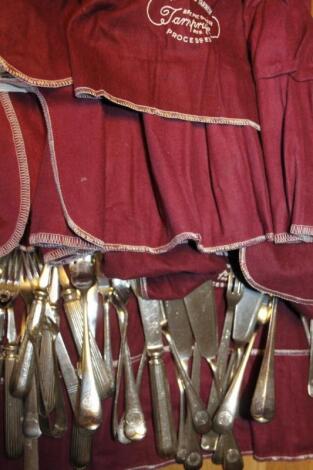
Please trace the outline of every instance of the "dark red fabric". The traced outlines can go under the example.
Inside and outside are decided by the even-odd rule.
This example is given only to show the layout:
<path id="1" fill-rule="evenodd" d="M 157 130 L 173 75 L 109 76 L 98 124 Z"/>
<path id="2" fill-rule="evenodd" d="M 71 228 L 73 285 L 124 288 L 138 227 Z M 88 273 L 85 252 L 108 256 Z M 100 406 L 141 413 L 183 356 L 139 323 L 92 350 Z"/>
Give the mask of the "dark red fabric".
<path id="1" fill-rule="evenodd" d="M 72 19 L 68 31 L 68 37 L 76 96 L 94 95 L 99 96 L 103 95 L 114 101 L 135 109 L 141 106 L 147 112 L 167 114 L 176 113 L 197 120 L 209 117 L 249 119 L 258 122 L 255 94 L 248 54 L 245 29 L 249 27 L 245 20 L 246 15 L 244 2 L 237 0 L 230 2 L 226 0 L 215 1 L 211 8 L 206 2 L 193 2 L 186 0 L 179 0 L 169 5 L 165 0 L 144 1 L 117 0 L 108 2 L 96 0 L 85 0 L 81 8 Z"/>
<path id="2" fill-rule="evenodd" d="M 132 279 L 140 277 L 156 277 L 163 276 L 167 274 L 186 273 L 197 273 L 201 274 L 212 273 L 220 273 L 225 268 L 225 256 L 209 255 L 199 253 L 196 248 L 187 244 L 183 244 L 166 253 L 161 254 L 157 256 L 146 253 L 110 252 L 105 255 L 103 268 L 108 277 L 119 277 L 123 279 Z"/>
<path id="3" fill-rule="evenodd" d="M 35 0 L 4 0 L 1 5 L 2 11 L 0 19 L 0 66 L 15 76 L 22 79 L 28 83 L 43 86 L 60 86 L 62 81 L 71 77 L 66 37 L 66 26 L 71 16 L 79 4 L 79 0 L 56 0 L 52 2 L 48 0 L 39 1 Z"/>
<path id="4" fill-rule="evenodd" d="M 115 106 L 107 102 L 74 100 L 70 88 L 55 90 L 44 90 L 44 94 L 51 119 L 55 154 L 52 158 L 58 170 L 59 181 L 68 218 L 72 221 L 71 228 L 81 237 L 107 251 L 125 251 L 162 253 L 187 240 L 193 240 L 201 251 L 223 250 L 255 242 L 265 237 L 272 230 L 266 182 L 257 132 L 250 127 L 223 126 L 189 123 L 142 114 Z"/>
<path id="5" fill-rule="evenodd" d="M 240 263 L 243 274 L 249 283 L 258 290 L 264 291 L 295 302 L 313 304 L 312 286 L 313 280 L 313 273 L 312 269 L 313 257 L 313 248 L 312 244 L 293 244 L 277 245 L 269 243 L 261 243 L 261 244 L 241 250 L 240 259 Z"/>
<path id="6" fill-rule="evenodd" d="M 30 195 L 29 176 L 27 164 L 25 144 L 14 110 L 9 94 L 5 93 L 0 93 L 0 126 L 1 130 L 0 137 L 1 160 L 0 183 L 0 256 L 6 255 L 19 244 L 20 239 L 23 234 L 27 222 L 30 205 Z"/>
<path id="7" fill-rule="evenodd" d="M 256 81 L 257 96 L 261 127 L 261 135 L 266 173 L 270 195 L 270 204 L 276 242 L 282 242 L 304 238 L 312 233 L 312 200 L 311 196 L 312 178 L 311 160 L 313 113 L 312 97 L 313 93 L 313 62 L 312 58 L 313 30 L 313 21 L 309 13 L 307 1 L 290 0 L 292 1 L 271 0 L 258 2 L 253 14 L 252 27 L 249 36 L 253 70 Z"/>
<path id="8" fill-rule="evenodd" d="M 40 105 L 36 97 L 31 93 L 10 93 L 10 96 L 19 125 L 22 131 L 27 158 L 28 167 L 30 179 L 31 201 L 33 201 L 39 179 L 39 175 L 45 147 L 46 147 L 46 128 Z"/>

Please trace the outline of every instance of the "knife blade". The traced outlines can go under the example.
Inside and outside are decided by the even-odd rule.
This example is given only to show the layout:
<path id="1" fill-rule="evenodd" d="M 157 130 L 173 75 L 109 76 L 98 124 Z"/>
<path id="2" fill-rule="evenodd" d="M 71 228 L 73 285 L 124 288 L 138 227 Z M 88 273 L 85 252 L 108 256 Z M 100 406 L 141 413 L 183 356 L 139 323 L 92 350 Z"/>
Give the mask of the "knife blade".
<path id="1" fill-rule="evenodd" d="M 217 355 L 218 343 L 216 312 L 214 288 L 212 281 L 207 281 L 194 290 L 183 299 L 186 306 L 189 319 L 194 336 L 202 357 L 205 358 L 209 365 L 211 366 L 211 359 Z"/>

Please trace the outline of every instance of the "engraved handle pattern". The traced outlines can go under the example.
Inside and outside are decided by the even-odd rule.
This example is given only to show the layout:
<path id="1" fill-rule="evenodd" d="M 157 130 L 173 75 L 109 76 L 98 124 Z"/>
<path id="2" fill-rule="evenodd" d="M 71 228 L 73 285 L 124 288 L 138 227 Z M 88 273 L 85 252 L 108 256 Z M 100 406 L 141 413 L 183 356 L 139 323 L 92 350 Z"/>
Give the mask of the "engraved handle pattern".
<path id="1" fill-rule="evenodd" d="M 253 418 L 255 420 L 262 423 L 269 422 L 274 417 L 275 411 L 275 386 L 274 363 L 274 357 L 275 349 L 274 345 L 275 339 L 277 307 L 277 300 L 273 298 L 272 312 L 270 322 L 266 346 L 256 386 L 252 400 L 250 411 Z"/>
<path id="2" fill-rule="evenodd" d="M 32 381 L 32 377 L 34 370 L 34 354 L 33 345 L 29 339 L 28 333 L 26 332 L 23 338 L 20 348 L 18 357 L 16 358 L 11 377 L 10 386 L 11 391 L 12 395 L 18 398 L 22 398 L 26 397 L 30 390 Z"/>
<path id="3" fill-rule="evenodd" d="M 39 470 L 39 465 L 38 444 L 38 440 L 36 439 L 31 439 L 25 438 L 24 441 L 24 470 Z"/>
<path id="4" fill-rule="evenodd" d="M 44 329 L 42 332 L 41 344 L 40 348 L 39 361 L 39 365 L 41 377 L 41 390 L 42 398 L 45 403 L 45 408 L 48 413 L 52 411 L 55 405 L 55 376 L 54 372 L 53 349 L 53 338 L 51 333 L 48 329 Z"/>
<path id="5" fill-rule="evenodd" d="M 130 353 L 127 341 L 126 340 L 124 347 L 124 361 L 125 383 L 125 416 L 124 431 L 127 438 L 131 440 L 140 440 L 144 438 L 146 434 L 146 428 L 144 416 L 140 402 L 140 401 L 132 367 Z"/>
<path id="6" fill-rule="evenodd" d="M 82 350 L 81 359 L 81 366 L 82 378 L 80 388 L 78 411 L 78 423 L 80 427 L 87 429 L 90 431 L 95 431 L 100 426 L 102 419 L 102 412 L 101 403 L 96 384 L 91 359 L 89 337 L 89 327 L 87 313 L 87 299 L 84 297 L 84 329 Z"/>
<path id="7" fill-rule="evenodd" d="M 165 457 L 172 457 L 175 455 L 177 442 L 176 441 L 176 435 L 174 429 L 172 410 L 169 391 L 169 385 L 167 381 L 164 364 L 161 354 L 156 354 L 149 358 L 149 365 L 152 397 L 153 413 L 156 437 L 156 444 L 159 455 Z"/>
<path id="8" fill-rule="evenodd" d="M 23 425 L 23 432 L 26 438 L 35 439 L 39 438 L 42 433 L 39 425 L 38 408 L 37 388 L 35 375 L 33 375 L 31 387 L 30 391 L 26 398 L 25 403 L 25 409 Z"/>
<path id="9" fill-rule="evenodd" d="M 184 368 L 182 364 L 175 344 L 170 335 L 166 333 L 166 337 L 170 345 L 175 361 L 180 376 L 183 381 L 188 402 L 191 411 L 193 423 L 195 428 L 198 433 L 203 434 L 209 431 L 211 427 L 211 419 L 209 414 L 207 411 L 203 402 L 195 390 L 191 381 Z"/>
<path id="10" fill-rule="evenodd" d="M 8 457 L 13 458 L 17 458 L 21 456 L 23 452 L 23 434 L 22 430 L 23 408 L 23 403 L 21 399 L 13 397 L 10 391 L 9 385 L 14 363 L 14 355 L 9 353 L 5 359 L 5 447 Z"/>
<path id="11" fill-rule="evenodd" d="M 107 398 L 112 395 L 114 389 L 114 385 L 110 379 L 99 349 L 94 337 L 90 334 L 89 336 L 91 357 L 95 378 L 100 397 L 103 399 Z M 72 300 L 68 301 L 65 301 L 65 311 L 71 329 L 78 354 L 81 354 L 83 335 L 83 314 L 80 301 L 76 300 Z"/>
<path id="12" fill-rule="evenodd" d="M 244 374 L 248 361 L 256 336 L 257 332 L 254 332 L 247 346 L 240 364 L 236 372 L 229 388 L 222 403 L 217 412 L 214 419 L 214 430 L 221 433 L 225 433 L 231 431 L 238 411 L 239 401 L 239 397 Z"/>
<path id="13" fill-rule="evenodd" d="M 80 428 L 74 424 L 72 430 L 70 452 L 70 456 L 71 462 L 74 467 L 81 468 L 86 467 L 90 464 L 91 460 L 92 450 L 92 444 L 93 434 L 84 430 Z"/>

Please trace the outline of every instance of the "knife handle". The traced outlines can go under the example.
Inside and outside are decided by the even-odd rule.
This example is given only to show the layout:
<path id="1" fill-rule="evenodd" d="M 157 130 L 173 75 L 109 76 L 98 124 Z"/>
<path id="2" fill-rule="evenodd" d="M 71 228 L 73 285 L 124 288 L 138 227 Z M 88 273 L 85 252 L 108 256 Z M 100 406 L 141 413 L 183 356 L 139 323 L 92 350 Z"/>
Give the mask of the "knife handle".
<path id="1" fill-rule="evenodd" d="M 172 409 L 170 401 L 169 385 L 167 379 L 162 354 L 161 352 L 151 354 L 148 362 L 149 364 L 151 387 L 153 412 L 156 436 L 156 445 L 159 455 L 163 457 L 172 457 L 175 455 L 177 442 L 174 426 L 172 413 Z"/>
<path id="2" fill-rule="evenodd" d="M 180 376 L 183 382 L 185 390 L 187 400 L 191 411 L 193 424 L 197 432 L 201 434 L 208 432 L 211 428 L 212 423 L 211 418 L 202 400 L 194 388 L 190 378 L 186 372 L 183 366 L 175 343 L 172 338 L 165 329 L 164 332 L 169 344 Z"/>
<path id="3" fill-rule="evenodd" d="M 91 463 L 92 449 L 93 433 L 87 431 L 79 427 L 74 423 L 73 425 L 71 438 L 70 457 L 71 462 L 75 468 L 85 468 Z"/>
<path id="4" fill-rule="evenodd" d="M 42 434 L 39 423 L 38 399 L 37 392 L 37 386 L 35 373 L 32 378 L 32 383 L 30 391 L 27 396 L 24 403 L 24 410 L 23 431 L 25 438 L 32 439 L 38 439 Z"/>
<path id="5" fill-rule="evenodd" d="M 6 453 L 9 458 L 17 458 L 21 456 L 23 452 L 23 443 L 24 439 L 22 430 L 23 408 L 23 401 L 12 396 L 9 386 L 10 382 L 10 379 L 14 365 L 15 355 L 15 348 L 14 346 L 10 349 L 8 348 L 5 359 L 5 447 Z"/>
<path id="6" fill-rule="evenodd" d="M 33 345 L 29 338 L 27 331 L 23 338 L 20 348 L 18 356 L 15 361 L 11 377 L 10 384 L 10 388 L 12 395 L 18 398 L 22 398 L 26 397 L 30 390 L 32 382 L 32 377 L 34 370 L 34 354 Z"/>

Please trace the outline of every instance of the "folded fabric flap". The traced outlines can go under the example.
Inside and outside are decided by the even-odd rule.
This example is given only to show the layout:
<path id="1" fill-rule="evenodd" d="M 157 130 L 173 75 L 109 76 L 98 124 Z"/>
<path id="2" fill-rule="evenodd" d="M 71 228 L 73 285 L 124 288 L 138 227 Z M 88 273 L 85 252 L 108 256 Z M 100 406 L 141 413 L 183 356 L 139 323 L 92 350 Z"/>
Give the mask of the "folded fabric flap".
<path id="1" fill-rule="evenodd" d="M 279 245 L 270 243 L 262 243 L 257 245 L 240 250 L 240 266 L 243 274 L 249 284 L 258 290 L 298 303 L 313 305 L 312 285 L 313 279 L 312 265 L 313 259 L 313 245 L 305 243 Z"/>
<path id="2" fill-rule="evenodd" d="M 96 0 L 85 0 L 80 10 L 74 15 L 68 29 L 68 37 L 75 92 L 78 97 L 104 97 L 116 103 L 136 110 L 171 118 L 223 124 L 250 125 L 258 129 L 258 121 L 254 89 L 249 61 L 247 59 L 242 19 L 242 1 L 235 0 L 228 4 L 218 1 L 212 8 L 207 2 L 193 2 L 178 0 L 171 6 L 163 0 L 141 0 L 134 2 L 117 0 L 107 3 Z M 231 93 L 232 99 L 225 99 Z"/>
<path id="3" fill-rule="evenodd" d="M 0 256 L 6 255 L 18 245 L 24 233 L 28 218 L 30 207 L 30 182 L 28 165 L 23 130 L 13 105 L 10 94 L 2 92 L 0 95 L 1 159 L 0 190 L 1 195 L 0 202 Z"/>
<path id="4" fill-rule="evenodd" d="M 176 246 L 192 240 L 201 252 L 223 251 L 260 241 L 273 232 L 267 185 L 258 133 L 250 127 L 226 126 L 215 126 L 164 119 L 115 106 L 108 102 L 75 100 L 69 88 L 40 91 L 48 126 L 51 162 L 55 181 L 66 223 L 77 236 L 104 251 L 127 251 L 157 254 L 169 251 Z M 242 222 L 238 225 L 238 213 L 241 213 Z"/>
<path id="5" fill-rule="evenodd" d="M 34 0 L 17 0 L 13 2 L 5 1 L 2 7 L 0 22 L 0 68 L 5 71 L 31 85 L 53 87 L 64 86 L 71 83 L 71 76 L 65 31 L 69 20 L 80 2 L 76 0 L 45 2 Z"/>
<path id="6" fill-rule="evenodd" d="M 311 79 L 313 64 L 312 54 L 313 20 L 307 7 L 307 0 L 291 0 L 289 1 L 277 0 L 271 1 L 247 2 L 247 16 L 251 22 L 248 42 L 251 54 L 253 71 L 256 79 L 260 79 L 273 77 L 277 77 L 283 74 L 291 74 L 295 79 L 300 80 Z"/>
<path id="7" fill-rule="evenodd" d="M 182 273 L 201 274 L 217 276 L 226 266 L 226 258 L 222 256 L 204 254 L 200 253 L 193 247 L 187 244 L 183 244 L 174 248 L 169 252 L 157 255 L 146 253 L 120 252 L 110 252 L 105 254 L 103 267 L 104 271 L 108 277 L 116 277 L 124 279 L 131 279 L 140 277 L 157 278 L 168 275 L 174 275 Z"/>

